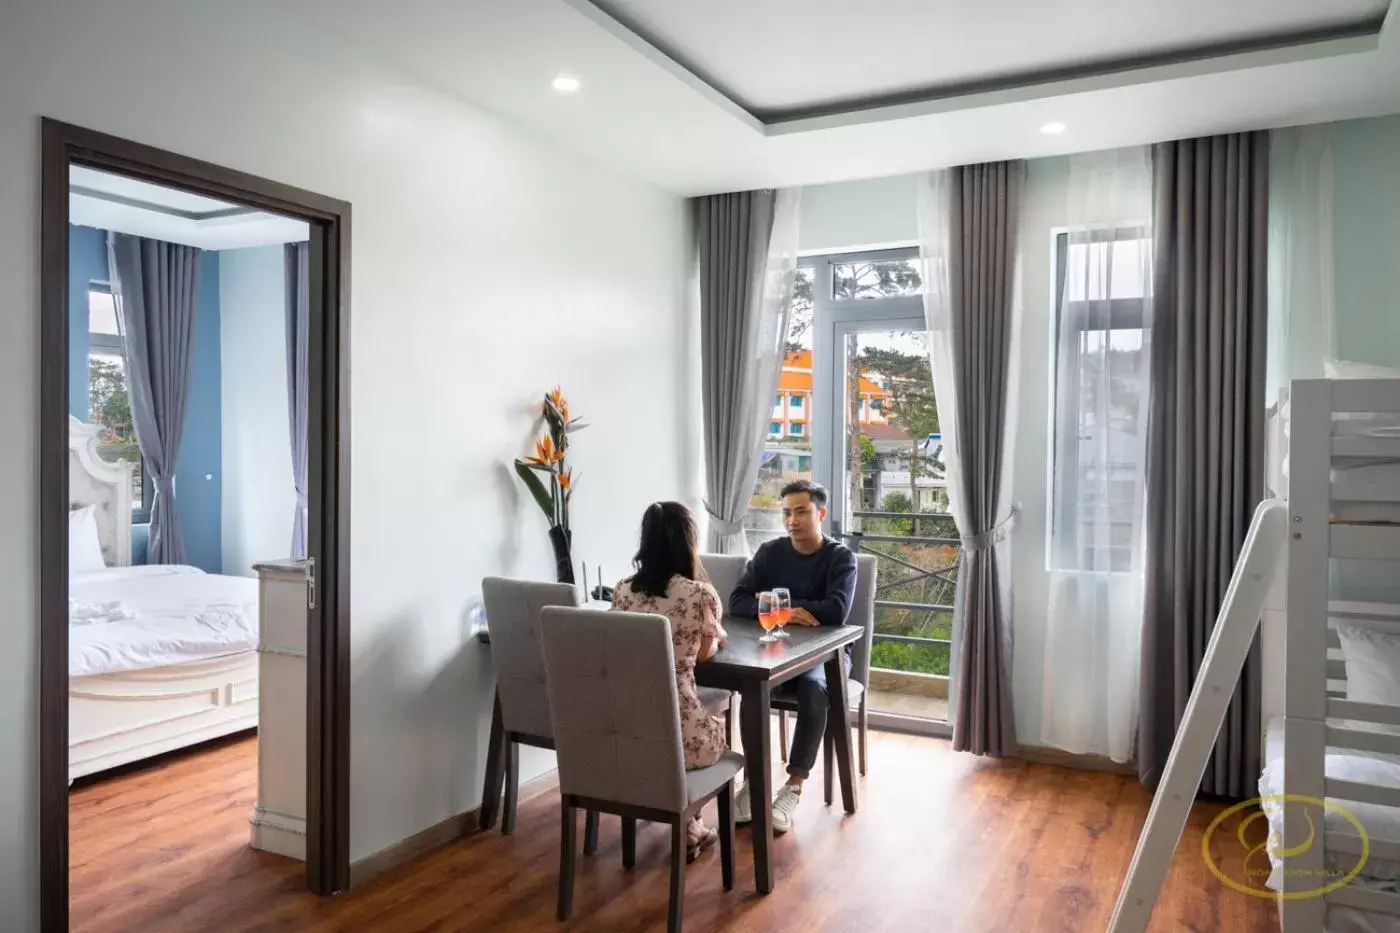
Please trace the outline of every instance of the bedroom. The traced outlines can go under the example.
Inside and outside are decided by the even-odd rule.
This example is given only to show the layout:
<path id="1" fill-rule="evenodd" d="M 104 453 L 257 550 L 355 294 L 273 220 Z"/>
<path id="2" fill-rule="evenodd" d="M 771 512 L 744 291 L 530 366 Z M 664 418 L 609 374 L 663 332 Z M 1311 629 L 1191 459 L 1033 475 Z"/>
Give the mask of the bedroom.
<path id="1" fill-rule="evenodd" d="M 143 841 L 104 833 L 100 802 L 114 779 L 140 774 L 138 801 L 194 822 L 217 806 L 244 807 L 252 816 L 257 770 L 259 593 L 256 563 L 306 555 L 306 357 L 288 357 L 289 334 L 305 333 L 307 224 L 131 178 L 73 165 L 69 185 L 69 760 L 73 897 L 78 900 L 151 869 Z M 172 761 L 212 755 L 225 765 L 229 801 L 171 803 L 159 775 Z M 114 846 L 132 855 L 115 878 L 109 857 Z M 299 405 L 288 404 L 300 375 Z"/>

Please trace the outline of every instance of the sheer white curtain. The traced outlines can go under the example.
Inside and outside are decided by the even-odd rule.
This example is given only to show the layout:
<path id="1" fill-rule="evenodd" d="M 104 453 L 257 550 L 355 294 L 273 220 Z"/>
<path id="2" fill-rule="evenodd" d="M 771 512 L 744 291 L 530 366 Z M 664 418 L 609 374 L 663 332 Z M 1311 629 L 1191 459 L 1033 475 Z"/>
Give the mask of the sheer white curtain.
<path id="1" fill-rule="evenodd" d="M 1131 760 L 1136 737 L 1143 602 L 1145 466 L 1152 266 L 1150 150 L 1145 147 L 1072 156 L 1065 213 L 1067 229 L 1055 239 L 1060 294 L 1054 336 L 1054 410 L 1049 558 L 1049 594 L 1040 740 L 1044 745 L 1124 762 Z"/>

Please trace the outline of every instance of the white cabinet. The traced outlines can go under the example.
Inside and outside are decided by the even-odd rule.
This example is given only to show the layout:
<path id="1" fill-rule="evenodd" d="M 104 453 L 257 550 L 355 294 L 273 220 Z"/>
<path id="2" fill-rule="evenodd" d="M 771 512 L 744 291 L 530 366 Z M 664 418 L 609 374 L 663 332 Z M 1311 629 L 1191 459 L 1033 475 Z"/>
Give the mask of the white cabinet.
<path id="1" fill-rule="evenodd" d="M 302 860 L 306 858 L 306 769 L 308 586 L 306 561 L 284 560 L 255 564 L 260 583 L 258 795 L 251 822 L 251 845 L 255 848 Z"/>

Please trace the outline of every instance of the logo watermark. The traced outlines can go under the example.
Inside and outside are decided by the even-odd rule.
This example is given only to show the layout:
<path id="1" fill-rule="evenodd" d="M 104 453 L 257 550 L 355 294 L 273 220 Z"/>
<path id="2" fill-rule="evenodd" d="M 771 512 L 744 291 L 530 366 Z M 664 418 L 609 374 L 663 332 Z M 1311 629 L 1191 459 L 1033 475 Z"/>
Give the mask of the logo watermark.
<path id="1" fill-rule="evenodd" d="M 1254 798 L 1232 806 L 1215 817 L 1205 831 L 1202 841 L 1202 855 L 1210 872 L 1232 889 L 1246 894 L 1270 898 L 1301 899 L 1320 897 L 1346 885 L 1359 874 L 1369 858 L 1370 840 L 1365 828 L 1350 811 L 1331 800 L 1304 795 L 1280 794 Z M 1360 854 L 1348 853 L 1357 860 L 1349 869 L 1325 866 L 1314 869 L 1291 868 L 1287 860 L 1307 852 L 1315 845 L 1321 845 L 1319 824 L 1325 826 L 1327 813 L 1335 814 L 1355 828 L 1360 841 Z M 1280 835 L 1269 833 L 1265 842 L 1253 843 L 1248 841 L 1249 828 L 1258 820 L 1267 818 L 1266 807 L 1284 808 L 1285 803 L 1301 804 L 1308 831 L 1304 839 L 1286 848 Z M 1243 854 L 1243 868 L 1233 875 L 1218 863 L 1210 848 L 1223 824 L 1233 816 L 1253 807 L 1260 808 L 1241 819 L 1235 829 L 1236 854 Z M 1267 881 L 1274 872 L 1272 861 L 1276 858 L 1284 861 L 1279 873 L 1291 882 L 1301 880 L 1301 884 L 1288 883 L 1286 891 L 1278 892 L 1267 887 Z"/>

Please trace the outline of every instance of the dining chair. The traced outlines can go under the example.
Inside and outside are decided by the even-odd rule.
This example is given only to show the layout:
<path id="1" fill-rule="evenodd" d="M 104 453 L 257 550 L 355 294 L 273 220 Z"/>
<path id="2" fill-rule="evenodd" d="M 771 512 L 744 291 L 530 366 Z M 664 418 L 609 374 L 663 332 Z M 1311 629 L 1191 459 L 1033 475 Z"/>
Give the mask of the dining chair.
<path id="1" fill-rule="evenodd" d="M 864 628 L 862 639 L 853 643 L 847 693 L 851 711 L 855 713 L 858 732 L 858 772 L 863 776 L 867 774 L 868 738 L 868 689 L 875 617 L 875 595 L 877 559 L 874 555 L 857 554 L 857 584 L 846 623 Z M 783 762 L 788 760 L 788 736 L 787 713 L 797 713 L 796 698 L 784 692 L 776 692 L 772 698 L 771 707 L 779 712 L 780 754 Z M 829 730 L 835 725 L 829 723 L 828 732 L 823 741 L 825 800 L 829 805 L 833 799 L 834 748 Z"/>
<path id="2" fill-rule="evenodd" d="M 562 826 L 557 914 L 560 922 L 571 918 L 574 887 L 576 810 L 582 807 L 623 817 L 623 863 L 626 870 L 635 866 L 637 819 L 671 825 L 671 868 L 668 931 L 678 933 L 682 927 L 688 822 L 712 799 L 718 799 L 720 856 L 724 890 L 734 887 L 734 778 L 743 765 L 743 756 L 728 750 L 710 767 L 685 771 L 673 645 L 669 620 L 661 615 L 551 606 L 541 610 L 541 630 L 550 708 L 556 735 Z"/>
<path id="3" fill-rule="evenodd" d="M 701 554 L 700 560 L 705 573 L 719 598 L 722 617 L 729 613 L 729 599 L 747 564 L 747 558 L 742 556 L 713 554 Z M 734 729 L 736 698 L 732 692 L 716 687 L 702 687 L 698 689 L 700 702 L 713 715 L 724 715 L 727 742 L 732 746 L 734 742 Z"/>
<path id="4" fill-rule="evenodd" d="M 519 783 L 519 745 L 525 745 L 553 750 L 555 746 L 554 731 L 547 696 L 545 673 L 539 634 L 540 612 L 547 606 L 579 606 L 579 589 L 569 584 L 487 576 L 481 583 L 497 686 L 483 802 L 479 818 L 480 829 L 488 829 L 495 824 L 497 798 L 504 779 L 504 793 L 500 809 L 502 834 L 512 834 L 516 823 Z M 598 814 L 590 811 L 586 820 L 585 853 L 596 851 Z"/>

